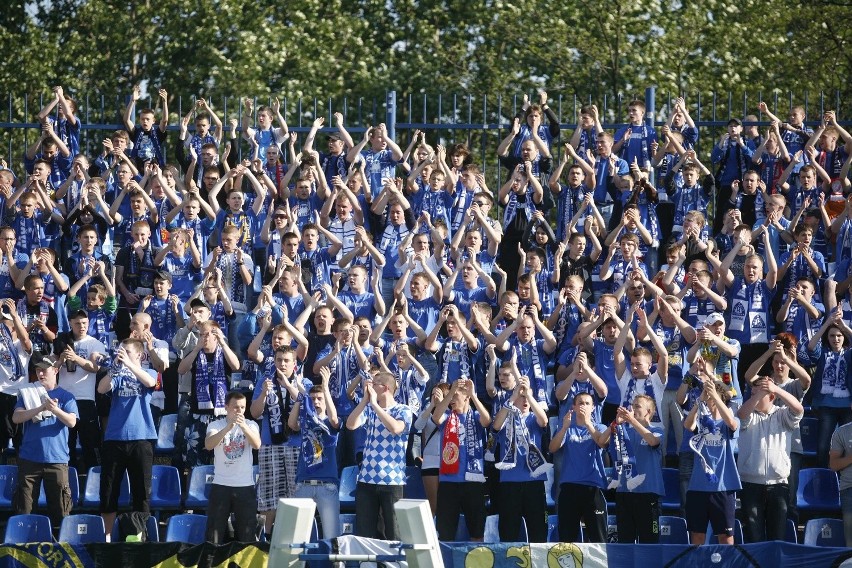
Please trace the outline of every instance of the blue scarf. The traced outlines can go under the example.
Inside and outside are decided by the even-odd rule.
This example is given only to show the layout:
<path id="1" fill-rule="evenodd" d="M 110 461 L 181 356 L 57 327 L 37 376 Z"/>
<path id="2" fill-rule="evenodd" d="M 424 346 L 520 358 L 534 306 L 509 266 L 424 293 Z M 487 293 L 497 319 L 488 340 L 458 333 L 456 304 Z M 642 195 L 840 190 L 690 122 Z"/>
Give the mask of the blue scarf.
<path id="1" fill-rule="evenodd" d="M 300 402 L 299 417 L 301 432 L 301 451 L 305 466 L 308 471 L 318 468 L 322 464 L 324 453 L 323 436 L 331 436 L 331 430 L 325 420 L 320 418 L 317 413 L 311 398 L 300 394 L 298 401 Z"/>
<path id="2" fill-rule="evenodd" d="M 26 378 L 27 374 L 20 360 L 18 350 L 14 343 L 11 333 L 5 324 L 0 323 L 0 342 L 11 360 L 9 361 L 2 360 L 3 366 L 10 367 L 13 372 L 13 378 L 12 380 L 16 382 Z M 3 359 L 5 359 L 5 354 L 3 354 Z"/>
<path id="3" fill-rule="evenodd" d="M 196 361 L 195 388 L 198 410 L 213 410 L 216 416 L 225 415 L 225 400 L 227 389 L 224 365 L 224 357 L 222 347 L 217 344 L 212 369 L 208 366 L 207 355 L 204 351 L 199 352 Z M 210 393 L 211 385 L 214 389 L 212 401 Z"/>
<path id="4" fill-rule="evenodd" d="M 611 427 L 612 439 L 614 443 L 615 453 L 614 462 L 616 474 L 607 489 L 615 489 L 621 485 L 622 472 L 626 479 L 626 486 L 628 491 L 632 491 L 638 487 L 645 479 L 645 474 L 633 476 L 633 468 L 636 462 L 635 450 L 633 446 L 633 442 L 629 434 L 626 424 L 617 424 L 613 423 Z"/>
<path id="5" fill-rule="evenodd" d="M 505 423 L 508 446 L 502 460 L 494 465 L 498 470 L 508 470 L 516 467 L 518 450 L 523 450 L 526 457 L 526 464 L 533 478 L 537 478 L 546 473 L 549 465 L 540 449 L 534 444 L 525 421 L 517 407 L 511 404 L 508 408 L 510 415 Z"/>
<path id="6" fill-rule="evenodd" d="M 718 482 L 718 478 L 703 453 L 703 450 L 706 436 L 719 433 L 719 428 L 713 418 L 706 403 L 699 400 L 698 419 L 699 432 L 689 440 L 689 447 L 695 452 L 703 467 L 706 476 L 709 482 L 714 484 Z"/>
<path id="7" fill-rule="evenodd" d="M 276 374 L 274 371 L 272 375 L 266 375 L 262 378 L 270 378 L 273 387 L 267 395 L 264 409 L 264 413 L 269 428 L 272 445 L 280 445 L 286 442 L 289 438 L 290 430 L 288 424 L 288 420 L 291 407 L 291 401 L 289 393 L 282 390 L 281 385 Z M 294 375 L 293 380 L 299 380 Z"/>
<path id="8" fill-rule="evenodd" d="M 130 248 L 129 270 L 128 277 L 132 278 L 131 282 L 136 284 L 131 289 L 139 287 L 144 288 L 152 288 L 154 272 L 153 262 L 152 245 L 150 240 L 144 249 L 141 267 L 137 255 L 133 248 L 132 243 L 128 245 Z"/>

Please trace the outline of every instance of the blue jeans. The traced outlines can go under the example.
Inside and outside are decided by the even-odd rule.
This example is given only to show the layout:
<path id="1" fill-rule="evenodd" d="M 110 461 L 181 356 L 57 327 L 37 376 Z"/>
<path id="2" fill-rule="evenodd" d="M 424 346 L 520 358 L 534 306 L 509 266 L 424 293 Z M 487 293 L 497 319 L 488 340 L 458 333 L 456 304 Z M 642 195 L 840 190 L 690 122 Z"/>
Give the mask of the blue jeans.
<path id="1" fill-rule="evenodd" d="M 841 510 L 843 522 L 845 542 L 847 547 L 852 547 L 852 488 L 846 488 L 840 492 L 840 496 Z"/>
<path id="2" fill-rule="evenodd" d="M 848 406 L 842 407 L 818 407 L 817 412 L 819 422 L 817 456 L 817 466 L 823 468 L 828 468 L 828 457 L 831 437 L 835 429 L 839 426 L 852 421 L 852 409 Z"/>
<path id="3" fill-rule="evenodd" d="M 340 535 L 340 525 L 339 520 L 340 516 L 339 493 L 339 489 L 338 484 L 329 482 L 312 485 L 301 482 L 297 484 L 294 496 L 296 498 L 309 498 L 315 501 L 322 525 L 322 538 L 327 539 L 334 538 Z"/>

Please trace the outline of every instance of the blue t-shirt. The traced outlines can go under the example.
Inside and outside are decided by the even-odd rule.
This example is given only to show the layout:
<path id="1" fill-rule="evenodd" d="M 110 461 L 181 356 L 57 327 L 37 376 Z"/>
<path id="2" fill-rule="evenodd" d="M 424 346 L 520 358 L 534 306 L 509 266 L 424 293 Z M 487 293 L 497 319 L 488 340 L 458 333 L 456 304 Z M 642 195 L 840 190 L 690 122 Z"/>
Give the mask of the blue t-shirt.
<path id="1" fill-rule="evenodd" d="M 597 487 L 601 489 L 605 488 L 605 475 L 602 450 L 592 438 L 591 434 L 587 428 L 576 424 L 576 417 L 572 417 L 571 424 L 564 437 L 562 447 L 563 451 L 560 483 L 571 483 Z M 601 424 L 596 424 L 597 432 L 604 432 L 608 426 Z"/>
<path id="2" fill-rule="evenodd" d="M 339 484 L 339 477 L 337 469 L 336 448 L 338 442 L 339 430 L 334 428 L 331 424 L 330 420 L 327 416 L 323 421 L 325 428 L 316 427 L 309 429 L 306 420 L 300 420 L 301 433 L 300 437 L 310 442 L 309 446 L 312 456 L 305 457 L 306 445 L 302 444 L 302 454 L 299 459 L 296 479 L 298 483 L 307 480 L 318 480 L 330 483 Z M 315 465 L 309 465 L 308 457 L 315 463 Z"/>
<path id="3" fill-rule="evenodd" d="M 732 443 L 735 434 L 722 419 L 715 420 L 711 418 L 719 432 L 705 436 L 702 454 L 717 478 L 716 482 L 711 481 L 706 473 L 700 458 L 696 455 L 692 473 L 687 490 L 699 492 L 738 491 L 742 489 L 734 455 Z M 740 421 L 735 417 L 737 425 Z"/>
<path id="4" fill-rule="evenodd" d="M 595 370 L 607 387 L 608 391 L 605 402 L 613 404 L 620 404 L 621 400 L 621 395 L 617 380 L 615 369 L 613 346 L 608 345 L 605 341 L 595 338 L 594 342 Z"/>
<path id="5" fill-rule="evenodd" d="M 533 477 L 527 463 L 527 448 L 521 444 L 517 444 L 516 463 L 515 467 L 508 469 L 500 470 L 500 482 L 503 483 L 539 481 L 544 481 L 545 476 Z M 530 442 L 533 445 L 540 448 L 543 429 L 537 422 L 536 415 L 529 411 L 526 416 L 521 417 L 529 434 Z M 508 448 L 510 443 L 506 434 L 508 428 L 504 425 L 499 437 L 501 448 Z M 513 420 L 511 413 L 507 420 Z"/>
<path id="6" fill-rule="evenodd" d="M 616 491 L 620 493 L 651 493 L 664 496 L 665 492 L 662 476 L 662 443 L 652 447 L 644 440 L 639 432 L 629 424 L 625 424 L 625 434 L 631 442 L 635 458 L 635 462 L 632 467 L 632 476 L 635 480 L 639 476 L 644 476 L 641 483 L 632 489 L 628 488 L 627 483 L 626 468 L 622 468 L 620 483 Z M 656 438 L 662 439 L 663 433 L 662 428 L 652 426 L 648 428 Z M 614 448 L 614 440 L 610 439 L 610 450 Z"/>
<path id="7" fill-rule="evenodd" d="M 154 440 L 158 437 L 150 407 L 153 389 L 142 384 L 125 366 L 121 370 L 116 374 L 111 375 L 111 405 L 108 424 L 104 436 L 104 441 L 121 441 Z"/>
<path id="8" fill-rule="evenodd" d="M 68 427 L 58 419 L 54 414 L 39 422 L 28 421 L 23 424 L 23 436 L 21 446 L 19 450 L 19 458 L 36 463 L 46 463 L 50 464 L 61 463 L 67 464 L 70 460 L 68 442 Z M 58 401 L 58 406 L 63 412 L 79 415 L 77 403 L 73 395 L 59 386 L 48 392 L 49 397 Z M 25 408 L 23 399 L 20 395 L 14 408 Z"/>

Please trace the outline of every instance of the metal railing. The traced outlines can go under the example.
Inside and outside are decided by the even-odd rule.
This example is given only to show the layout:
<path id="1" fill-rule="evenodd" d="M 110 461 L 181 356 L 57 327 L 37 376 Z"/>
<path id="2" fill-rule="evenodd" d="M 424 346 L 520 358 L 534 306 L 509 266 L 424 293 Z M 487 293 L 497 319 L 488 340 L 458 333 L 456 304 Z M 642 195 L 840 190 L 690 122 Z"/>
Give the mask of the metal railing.
<path id="1" fill-rule="evenodd" d="M 333 113 L 342 112 L 346 128 L 357 138 L 371 124 L 386 123 L 391 136 L 404 148 L 414 130 L 424 131 L 430 143 L 454 144 L 465 142 L 487 175 L 502 179 L 495 149 L 508 132 L 512 119 L 520 111 L 523 95 L 419 94 L 400 95 L 395 91 L 388 91 L 384 99 L 289 99 L 281 98 L 281 112 L 291 131 L 303 134 L 309 131 L 315 117 L 325 117 L 323 132 L 335 131 Z M 699 131 L 698 155 L 707 156 L 731 117 L 742 118 L 749 114 L 757 115 L 758 122 L 746 123 L 765 127 L 769 124 L 757 109 L 758 102 L 765 101 L 775 115 L 784 118 L 795 104 L 805 107 L 809 125 L 816 125 L 825 110 L 835 110 L 842 119 L 840 94 L 836 93 L 772 93 L 766 97 L 761 93 L 686 93 L 687 105 Z M 38 138 L 39 126 L 35 118 L 40 109 L 50 100 L 50 95 L 18 96 L 8 93 L 4 119 L 0 123 L 0 148 L 5 148 L 5 159 L 15 171 L 22 171 L 22 155 L 27 146 Z M 78 106 L 77 115 L 81 122 L 81 152 L 93 157 L 102 151 L 101 142 L 112 130 L 123 129 L 122 118 L 128 95 L 87 95 L 75 99 Z M 576 127 L 581 107 L 597 103 L 604 128 L 614 129 L 622 125 L 626 107 L 632 98 L 621 95 L 596 101 L 576 95 L 550 93 L 549 104 L 558 118 L 562 131 L 561 142 L 567 142 Z M 676 94 L 658 94 L 653 86 L 645 90 L 646 122 L 659 127 L 664 124 Z M 208 99 L 227 128 L 230 118 L 241 122 L 243 109 L 237 96 L 222 96 Z M 195 103 L 195 97 L 175 96 L 170 102 L 170 131 L 178 131 L 179 120 Z M 135 108 L 155 107 L 157 99 L 142 98 Z M 256 98 L 254 108 L 273 100 Z M 249 147 L 243 144 L 239 150 L 242 156 Z M 553 149 L 554 157 L 560 155 L 561 147 Z M 840 120 L 841 125 L 851 125 L 852 121 Z M 535 102 L 539 98 L 534 93 L 529 98 Z"/>

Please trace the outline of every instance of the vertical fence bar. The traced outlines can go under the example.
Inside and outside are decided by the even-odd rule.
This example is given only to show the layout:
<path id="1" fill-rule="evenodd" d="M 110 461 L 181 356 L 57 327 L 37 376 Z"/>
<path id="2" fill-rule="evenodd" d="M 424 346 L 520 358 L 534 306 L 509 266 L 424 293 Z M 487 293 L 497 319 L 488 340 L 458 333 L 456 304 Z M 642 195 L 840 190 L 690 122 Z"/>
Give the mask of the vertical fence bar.
<path id="1" fill-rule="evenodd" d="M 386 102 L 386 123 L 388 135 L 392 140 L 396 140 L 396 124 L 397 102 L 397 93 L 395 90 L 387 91 Z"/>

